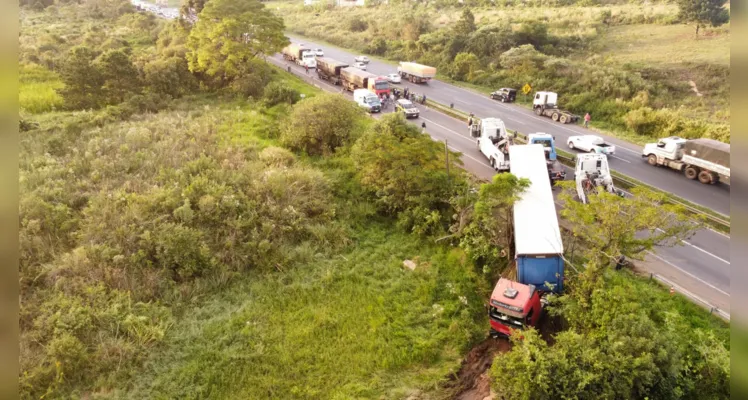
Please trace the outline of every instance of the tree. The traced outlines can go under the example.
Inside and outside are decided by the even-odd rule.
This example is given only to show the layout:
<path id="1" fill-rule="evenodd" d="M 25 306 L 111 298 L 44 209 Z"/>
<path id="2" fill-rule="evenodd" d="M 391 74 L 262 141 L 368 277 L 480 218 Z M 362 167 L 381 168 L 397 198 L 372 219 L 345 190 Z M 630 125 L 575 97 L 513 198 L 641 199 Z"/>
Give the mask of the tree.
<path id="1" fill-rule="evenodd" d="M 141 87 L 138 70 L 133 64 L 127 52 L 121 49 L 107 51 L 99 56 L 95 62 L 95 66 L 98 70 L 102 81 L 102 88 L 106 104 L 117 104 L 127 100 L 130 95 L 139 92 Z"/>
<path id="2" fill-rule="evenodd" d="M 66 107 L 72 109 L 78 109 L 97 108 L 102 105 L 102 92 L 103 78 L 98 70 L 94 65 L 94 61 L 99 54 L 87 46 L 77 46 L 70 50 L 63 61 L 60 71 L 61 78 L 65 85 L 63 88 L 58 90 L 65 102 Z"/>
<path id="3" fill-rule="evenodd" d="M 676 0 L 680 10 L 678 16 L 683 22 L 687 22 L 695 23 L 696 27 L 696 34 L 698 35 L 700 28 L 708 24 L 714 27 L 719 26 L 728 22 L 730 18 L 729 11 L 724 6 L 727 0 Z"/>
<path id="4" fill-rule="evenodd" d="M 180 9 L 180 14 L 188 19 L 192 19 L 196 17 L 203 9 L 208 1 L 209 0 L 183 0 Z"/>
<path id="5" fill-rule="evenodd" d="M 476 30 L 475 18 L 473 14 L 469 8 L 465 8 L 462 13 L 460 20 L 456 23 L 454 29 L 457 34 L 464 35 L 469 35 Z"/>
<path id="6" fill-rule="evenodd" d="M 608 265 L 611 261 L 620 255 L 635 259 L 641 259 L 645 252 L 657 246 L 673 246 L 690 237 L 701 225 L 696 218 L 686 214 L 682 206 L 667 203 L 664 195 L 639 187 L 632 188 L 632 198 L 625 198 L 603 191 L 588 196 L 589 205 L 573 200 L 576 193 L 575 182 L 561 182 L 563 190 L 559 197 L 565 204 L 561 214 L 572 226 L 573 235 L 581 239 L 589 249 L 587 257 L 602 266 Z"/>
<path id="7" fill-rule="evenodd" d="M 191 71 L 204 73 L 209 76 L 215 77 L 224 84 L 248 72 L 246 67 L 249 61 L 263 55 L 273 54 L 289 43 L 283 33 L 284 27 L 283 20 L 266 9 L 263 4 L 256 0 L 237 1 L 229 0 L 213 0 L 206 4 L 189 35 L 187 59 Z"/>
<path id="8" fill-rule="evenodd" d="M 475 54 L 462 52 L 457 54 L 454 60 L 450 66 L 449 73 L 450 77 L 457 80 L 468 80 L 472 79 L 474 74 L 480 67 L 480 62 L 478 58 Z"/>
<path id="9" fill-rule="evenodd" d="M 295 151 L 304 152 L 310 155 L 329 155 L 339 147 L 349 144 L 354 136 L 354 129 L 361 115 L 361 109 L 354 103 L 339 95 L 331 94 L 320 94 L 313 98 L 302 101 L 295 106 L 281 135 L 281 141 L 288 147 Z"/>

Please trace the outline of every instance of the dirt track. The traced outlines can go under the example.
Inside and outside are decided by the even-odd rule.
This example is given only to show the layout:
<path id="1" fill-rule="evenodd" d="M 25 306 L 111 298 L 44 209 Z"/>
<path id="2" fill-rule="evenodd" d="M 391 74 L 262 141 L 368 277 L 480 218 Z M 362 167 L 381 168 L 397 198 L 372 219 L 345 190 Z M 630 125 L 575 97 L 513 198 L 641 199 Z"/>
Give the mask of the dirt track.
<path id="1" fill-rule="evenodd" d="M 488 377 L 488 371 L 496 354 L 510 350 L 511 345 L 507 339 L 501 339 L 488 338 L 474 347 L 463 360 L 460 370 L 449 385 L 454 391 L 453 400 L 482 400 L 490 396 L 490 381 Z"/>

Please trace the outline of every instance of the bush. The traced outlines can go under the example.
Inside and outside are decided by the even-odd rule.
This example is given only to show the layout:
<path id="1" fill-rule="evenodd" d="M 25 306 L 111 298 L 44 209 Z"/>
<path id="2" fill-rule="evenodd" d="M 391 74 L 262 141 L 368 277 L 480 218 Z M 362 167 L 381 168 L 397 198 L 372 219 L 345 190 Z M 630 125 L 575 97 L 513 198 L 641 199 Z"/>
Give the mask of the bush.
<path id="1" fill-rule="evenodd" d="M 299 100 L 300 96 L 298 91 L 281 82 L 272 82 L 266 86 L 264 90 L 264 98 L 267 106 L 273 106 L 282 103 L 294 104 Z"/>
<path id="2" fill-rule="evenodd" d="M 262 150 L 259 155 L 259 159 L 265 163 L 265 165 L 272 167 L 288 167 L 294 164 L 295 160 L 294 154 L 285 149 L 280 147 L 271 146 Z"/>
<path id="3" fill-rule="evenodd" d="M 355 32 L 362 32 L 368 29 L 368 23 L 360 17 L 355 17 L 349 20 L 349 22 L 348 27 L 350 31 Z"/>
<path id="4" fill-rule="evenodd" d="M 337 149 L 350 143 L 355 137 L 355 128 L 362 115 L 361 109 L 354 103 L 342 96 L 333 94 L 323 94 L 303 101 L 295 105 L 288 122 L 281 134 L 281 141 L 292 150 L 306 153 L 310 155 L 329 155 Z"/>

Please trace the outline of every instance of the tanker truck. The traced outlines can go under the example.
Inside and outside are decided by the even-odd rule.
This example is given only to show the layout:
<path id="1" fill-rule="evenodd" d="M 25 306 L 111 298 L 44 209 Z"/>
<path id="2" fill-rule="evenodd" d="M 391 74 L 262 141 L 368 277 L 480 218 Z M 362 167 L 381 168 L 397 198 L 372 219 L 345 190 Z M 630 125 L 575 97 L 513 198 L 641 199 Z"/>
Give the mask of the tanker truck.
<path id="1" fill-rule="evenodd" d="M 305 47 L 303 44 L 292 44 L 282 49 L 282 54 L 285 59 L 294 62 L 298 65 L 303 66 L 310 68 L 316 68 L 316 62 L 315 55 L 314 51 L 310 48 Z"/>
<path id="2" fill-rule="evenodd" d="M 398 72 L 401 77 L 404 78 L 413 83 L 425 83 L 436 76 L 436 68 L 411 62 L 400 62 L 398 68 Z"/>
<path id="3" fill-rule="evenodd" d="M 317 73 L 319 78 L 330 82 L 335 85 L 340 85 L 342 81 L 341 74 L 341 69 L 348 67 L 348 64 L 326 57 L 319 57 L 316 59 L 317 65 Z"/>
<path id="4" fill-rule="evenodd" d="M 730 176 L 730 145 L 711 139 L 698 139 L 688 140 L 673 136 L 661 139 L 656 143 L 649 143 L 644 146 L 642 157 L 647 159 L 648 163 L 653 166 L 665 166 L 678 171 L 682 171 L 688 179 L 697 179 L 704 184 L 713 184 L 719 182 L 729 184 Z"/>

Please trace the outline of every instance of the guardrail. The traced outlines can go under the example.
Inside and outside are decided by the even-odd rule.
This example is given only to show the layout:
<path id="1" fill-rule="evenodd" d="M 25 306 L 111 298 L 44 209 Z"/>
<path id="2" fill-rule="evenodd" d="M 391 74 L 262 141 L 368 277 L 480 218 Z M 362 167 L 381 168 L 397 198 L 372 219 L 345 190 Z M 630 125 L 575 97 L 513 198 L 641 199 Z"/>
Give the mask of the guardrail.
<path id="1" fill-rule="evenodd" d="M 709 310 L 711 314 L 715 314 L 729 322 L 730 320 L 730 315 L 727 311 L 722 310 L 696 295 L 678 285 L 664 277 L 655 273 L 649 273 L 650 280 L 657 280 L 666 286 L 670 287 L 672 293 L 678 293 L 688 298 L 693 302 L 696 303 Z"/>

